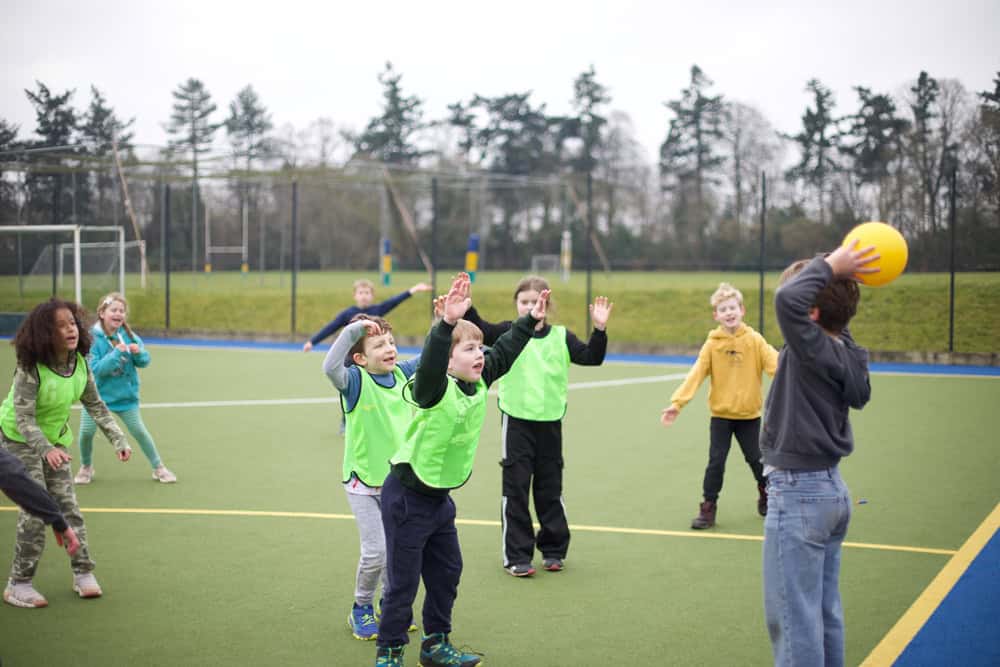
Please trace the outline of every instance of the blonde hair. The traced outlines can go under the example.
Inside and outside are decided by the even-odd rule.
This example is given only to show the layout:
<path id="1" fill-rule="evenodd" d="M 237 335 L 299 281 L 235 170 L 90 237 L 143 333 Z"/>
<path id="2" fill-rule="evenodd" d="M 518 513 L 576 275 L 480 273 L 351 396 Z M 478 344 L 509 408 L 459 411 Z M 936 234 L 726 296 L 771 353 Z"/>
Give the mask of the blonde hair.
<path id="1" fill-rule="evenodd" d="M 472 339 L 478 341 L 481 345 L 483 342 L 483 335 L 481 330 L 474 324 L 467 320 L 459 319 L 453 329 L 451 339 L 451 347 L 449 351 L 449 357 L 456 346 L 465 340 Z"/>
<path id="2" fill-rule="evenodd" d="M 96 312 L 101 325 L 102 330 L 104 330 L 104 325 L 102 317 L 103 313 L 116 301 L 121 302 L 127 314 L 128 310 L 128 302 L 124 295 L 118 292 L 111 292 L 100 298 Z M 130 336 L 135 336 L 126 319 L 122 325 Z"/>
<path id="3" fill-rule="evenodd" d="M 375 286 L 373 282 L 367 279 L 359 279 L 353 282 L 353 292 L 355 292 L 360 288 L 365 287 L 374 292 Z"/>
<path id="4" fill-rule="evenodd" d="M 738 301 L 741 306 L 744 302 L 742 293 L 737 288 L 726 282 L 721 282 L 710 298 L 710 304 L 714 310 L 724 301 L 734 298 Z"/>

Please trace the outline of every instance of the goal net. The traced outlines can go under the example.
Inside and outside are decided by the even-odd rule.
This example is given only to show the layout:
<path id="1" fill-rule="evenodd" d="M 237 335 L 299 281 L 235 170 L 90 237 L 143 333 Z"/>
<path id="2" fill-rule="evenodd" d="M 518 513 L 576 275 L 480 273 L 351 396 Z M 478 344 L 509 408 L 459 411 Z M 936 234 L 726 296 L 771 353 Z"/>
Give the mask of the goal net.
<path id="1" fill-rule="evenodd" d="M 18 225 L 14 226 L 0 226 L 0 247 L 13 251 L 7 254 L 18 279 L 18 289 L 22 295 L 26 292 L 44 292 L 81 302 L 83 290 L 125 292 L 125 276 L 128 271 L 143 275 L 144 242 L 124 242 L 124 229 L 117 227 L 99 227 L 64 225 Z M 103 239 L 82 241 L 82 234 Z M 106 240 L 109 234 L 114 235 L 114 240 Z"/>
<path id="2" fill-rule="evenodd" d="M 545 254 L 541 255 L 533 255 L 531 258 L 531 265 L 530 267 L 531 273 L 537 274 L 550 273 L 556 273 L 560 272 L 560 256 L 555 254 Z"/>

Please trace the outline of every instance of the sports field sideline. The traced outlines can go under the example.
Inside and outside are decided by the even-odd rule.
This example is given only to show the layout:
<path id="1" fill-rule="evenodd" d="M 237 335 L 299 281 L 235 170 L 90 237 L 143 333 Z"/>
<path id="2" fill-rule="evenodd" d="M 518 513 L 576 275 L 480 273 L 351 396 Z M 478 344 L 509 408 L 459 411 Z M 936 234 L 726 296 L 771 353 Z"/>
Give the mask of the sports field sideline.
<path id="1" fill-rule="evenodd" d="M 124 466 L 113 461 L 111 449 L 98 437 L 95 484 L 78 489 L 106 597 L 93 602 L 74 598 L 65 556 L 50 548 L 35 583 L 51 602 L 47 610 L 0 609 L 0 656 L 4 665 L 231 664 L 364 665 L 373 661 L 374 646 L 351 639 L 346 623 L 357 556 L 357 532 L 337 480 L 342 449 L 335 394 L 320 370 L 321 355 L 296 352 L 294 346 L 177 345 L 177 341 L 149 341 L 154 363 L 143 374 L 143 415 L 180 482 L 172 487 L 153 483 L 141 457 Z M 516 581 L 502 572 L 499 561 L 499 419 L 490 409 L 472 480 L 455 494 L 466 569 L 455 612 L 455 640 L 485 654 L 487 665 L 623 664 L 740 665 L 770 664 L 760 588 L 761 520 L 752 509 L 756 489 L 739 456 L 730 456 L 717 529 L 697 533 L 686 528 L 696 508 L 707 449 L 705 388 L 668 432 L 656 420 L 689 359 L 618 358 L 600 369 L 573 368 L 566 428 L 566 505 L 575 534 L 565 572 Z M 997 664 L 1000 646 L 992 621 L 1000 611 L 996 441 L 988 435 L 1000 397 L 998 369 L 873 367 L 873 403 L 853 415 L 858 450 L 841 465 L 857 504 L 844 554 L 842 578 L 849 664 Z M 16 513 L 5 499 L 0 512 L 0 553 L 11 554 Z M 13 351 L 3 345 L 0 373 L 11 377 Z M 43 628 L 57 628 L 58 640 L 42 639 Z"/>

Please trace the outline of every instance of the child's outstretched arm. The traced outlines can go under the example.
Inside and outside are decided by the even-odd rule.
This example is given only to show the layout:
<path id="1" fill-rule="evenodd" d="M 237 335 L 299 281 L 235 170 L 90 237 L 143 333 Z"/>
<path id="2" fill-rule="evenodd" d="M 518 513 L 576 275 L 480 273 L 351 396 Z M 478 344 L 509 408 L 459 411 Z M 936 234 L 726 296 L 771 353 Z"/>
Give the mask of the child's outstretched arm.
<path id="1" fill-rule="evenodd" d="M 116 450 L 116 454 L 120 461 L 125 462 L 129 460 L 131 455 L 131 450 L 123 433 L 104 402 L 101 398 L 95 384 L 93 374 L 88 366 L 88 374 L 86 386 L 80 400 L 84 407 L 105 436 Z"/>
<path id="2" fill-rule="evenodd" d="M 689 371 L 681 385 L 670 397 L 671 405 L 664 409 L 661 414 L 661 423 L 665 426 L 669 426 L 675 421 L 683 407 L 691 400 L 703 381 L 711 372 L 711 355 L 709 343 L 707 340 L 703 345 L 695 362 Z"/>
<path id="3" fill-rule="evenodd" d="M 369 320 L 359 320 L 346 325 L 328 351 L 322 366 L 324 372 L 338 390 L 344 393 L 348 389 L 353 366 L 345 367 L 344 361 L 353 345 L 367 335 L 377 335 L 381 334 L 381 328 L 376 322 Z"/>
<path id="4" fill-rule="evenodd" d="M 488 386 L 503 375 L 510 369 L 525 346 L 530 341 L 536 325 L 545 318 L 550 291 L 543 290 L 531 312 L 515 321 L 511 329 L 495 341 L 495 345 L 485 355 L 484 366 L 482 377 Z"/>
<path id="5" fill-rule="evenodd" d="M 459 319 L 461 319 L 471 304 L 470 289 L 470 281 L 467 274 L 462 273 L 455 278 L 449 291 L 440 302 L 439 308 L 443 319 L 433 325 L 427 337 L 420 357 L 421 361 L 415 372 L 412 395 L 416 404 L 422 408 L 429 408 L 436 404 L 444 394 L 447 388 L 447 372 L 450 356 L 452 332 Z"/>
<path id="6" fill-rule="evenodd" d="M 589 306 L 593 327 L 589 340 L 585 343 L 578 338 L 572 332 L 567 331 L 566 340 L 571 362 L 578 365 L 591 366 L 600 366 L 606 357 L 607 339 L 606 329 L 613 305 L 606 297 L 600 296 L 595 299 L 594 303 Z"/>
<path id="7" fill-rule="evenodd" d="M 310 352 L 314 346 L 330 336 L 339 329 L 347 324 L 354 316 L 360 312 L 354 305 L 341 311 L 318 332 L 311 337 L 303 346 L 303 352 Z"/>

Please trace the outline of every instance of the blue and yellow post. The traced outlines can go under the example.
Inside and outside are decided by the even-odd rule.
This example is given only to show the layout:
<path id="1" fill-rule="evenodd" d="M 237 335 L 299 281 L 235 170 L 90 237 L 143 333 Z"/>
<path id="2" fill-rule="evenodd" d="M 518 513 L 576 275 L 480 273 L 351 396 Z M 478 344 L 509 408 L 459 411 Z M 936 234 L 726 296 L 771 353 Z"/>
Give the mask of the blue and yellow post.
<path id="1" fill-rule="evenodd" d="M 382 238 L 380 245 L 380 276 L 382 285 L 389 285 L 391 281 L 392 267 L 392 260 L 390 240 L 387 238 Z"/>
<path id="2" fill-rule="evenodd" d="M 475 282 L 476 272 L 478 267 L 479 249 L 479 243 L 480 239 L 478 234 L 470 234 L 465 261 L 465 270 L 470 277 L 471 282 Z"/>

